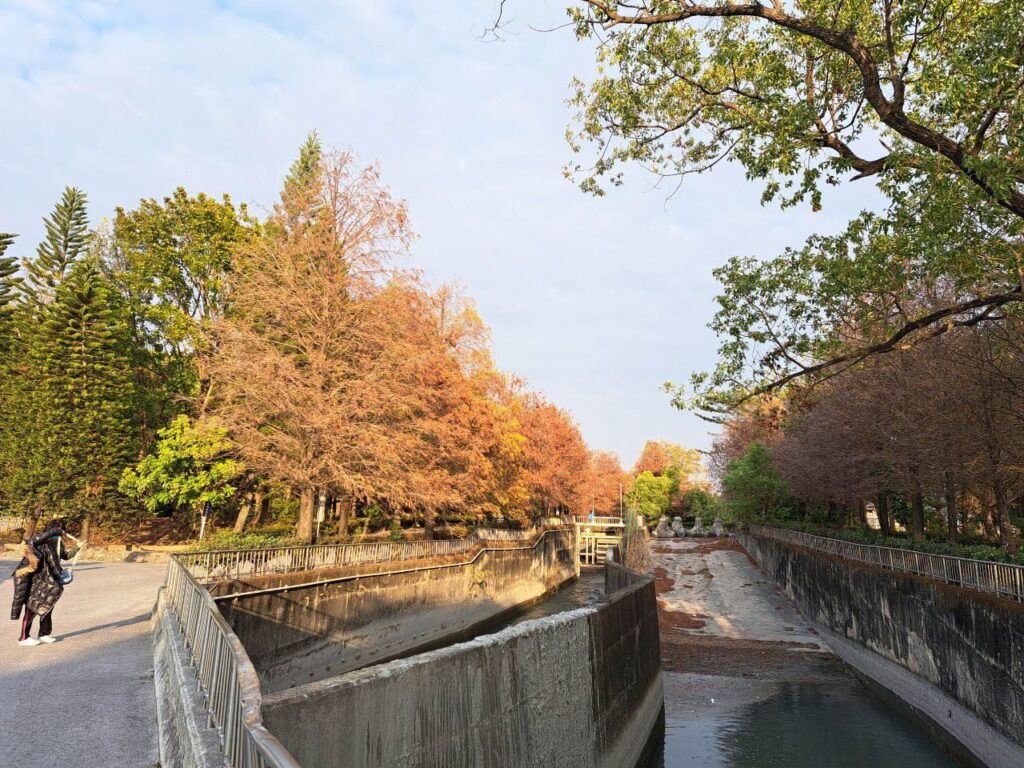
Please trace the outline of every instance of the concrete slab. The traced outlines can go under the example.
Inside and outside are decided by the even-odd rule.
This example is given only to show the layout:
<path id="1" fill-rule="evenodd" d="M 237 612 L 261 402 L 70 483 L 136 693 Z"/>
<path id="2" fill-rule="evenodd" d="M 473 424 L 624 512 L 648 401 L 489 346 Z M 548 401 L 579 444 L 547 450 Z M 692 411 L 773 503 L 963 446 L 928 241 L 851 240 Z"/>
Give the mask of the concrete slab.
<path id="1" fill-rule="evenodd" d="M 18 623 L 9 620 L 0 644 L 0 765 L 22 768 L 42 768 L 60 764 L 88 767 L 117 766 L 148 768 L 158 765 L 156 705 L 152 675 L 153 661 L 149 617 L 167 567 L 162 564 L 82 562 L 76 570 L 75 582 L 67 588 L 54 613 L 54 632 L 58 643 L 25 648 L 17 646 Z M 0 559 L 0 604 L 9 615 L 15 559 Z"/>
<path id="2" fill-rule="evenodd" d="M 663 611 L 680 613 L 694 619 L 687 627 L 688 634 L 714 636 L 735 639 L 806 644 L 812 650 L 825 650 L 826 646 L 788 600 L 738 546 L 729 546 L 730 540 L 656 542 L 652 547 L 660 584 L 659 599 Z M 672 613 L 666 613 L 666 621 L 672 622 Z"/>

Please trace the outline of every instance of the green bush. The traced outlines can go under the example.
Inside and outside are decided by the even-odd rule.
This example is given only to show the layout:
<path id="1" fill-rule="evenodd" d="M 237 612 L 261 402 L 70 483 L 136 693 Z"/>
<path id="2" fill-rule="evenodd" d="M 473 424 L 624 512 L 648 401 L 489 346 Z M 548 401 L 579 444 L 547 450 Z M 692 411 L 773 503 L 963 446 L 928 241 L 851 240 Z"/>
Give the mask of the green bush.
<path id="1" fill-rule="evenodd" d="M 210 550 L 255 549 L 299 545 L 300 541 L 294 537 L 292 528 L 288 527 L 285 534 L 272 529 L 263 529 L 242 533 L 236 533 L 230 530 L 219 531 L 202 540 L 196 542 L 189 548 L 195 551 Z"/>

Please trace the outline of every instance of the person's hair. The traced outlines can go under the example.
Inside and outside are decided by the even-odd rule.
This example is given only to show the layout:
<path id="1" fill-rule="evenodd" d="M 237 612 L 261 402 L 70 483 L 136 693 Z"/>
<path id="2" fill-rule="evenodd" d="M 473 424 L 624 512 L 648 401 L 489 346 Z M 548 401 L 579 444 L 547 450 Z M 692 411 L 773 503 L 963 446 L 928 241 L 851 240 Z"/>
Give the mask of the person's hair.
<path id="1" fill-rule="evenodd" d="M 49 521 L 46 525 L 44 529 L 59 528 L 62 532 L 66 530 L 66 524 L 62 519 L 58 518 L 54 518 Z"/>

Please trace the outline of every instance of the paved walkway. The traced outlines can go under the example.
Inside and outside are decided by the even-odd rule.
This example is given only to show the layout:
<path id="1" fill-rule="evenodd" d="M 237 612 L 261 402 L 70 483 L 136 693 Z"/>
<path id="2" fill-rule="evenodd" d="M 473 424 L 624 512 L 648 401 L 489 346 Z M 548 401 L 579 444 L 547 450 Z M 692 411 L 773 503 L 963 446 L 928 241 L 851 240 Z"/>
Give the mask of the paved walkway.
<path id="1" fill-rule="evenodd" d="M 16 645 L 19 624 L 8 620 L 0 640 L 0 765 L 15 768 L 51 768 L 62 764 L 79 768 L 151 768 L 159 763 L 149 615 L 166 570 L 165 564 L 82 563 L 76 569 L 74 583 L 66 589 L 54 612 L 54 632 L 58 643 L 25 648 Z M 14 560 L 0 559 L 0 608 L 9 616 Z"/>

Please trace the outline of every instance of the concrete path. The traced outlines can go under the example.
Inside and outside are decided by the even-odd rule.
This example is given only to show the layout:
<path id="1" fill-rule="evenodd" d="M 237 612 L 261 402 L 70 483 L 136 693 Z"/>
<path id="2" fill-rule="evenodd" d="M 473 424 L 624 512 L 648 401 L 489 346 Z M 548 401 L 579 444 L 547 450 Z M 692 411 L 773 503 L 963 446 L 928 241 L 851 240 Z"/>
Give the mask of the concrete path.
<path id="1" fill-rule="evenodd" d="M 149 615 L 166 570 L 165 564 L 81 563 L 76 568 L 74 584 L 67 587 L 54 612 L 54 632 L 58 643 L 25 648 L 16 645 L 19 623 L 8 620 L 0 641 L 0 766 L 15 768 L 51 768 L 62 765 L 78 768 L 151 768 L 159 763 Z M 15 560 L 0 559 L 0 608 L 9 616 Z"/>

